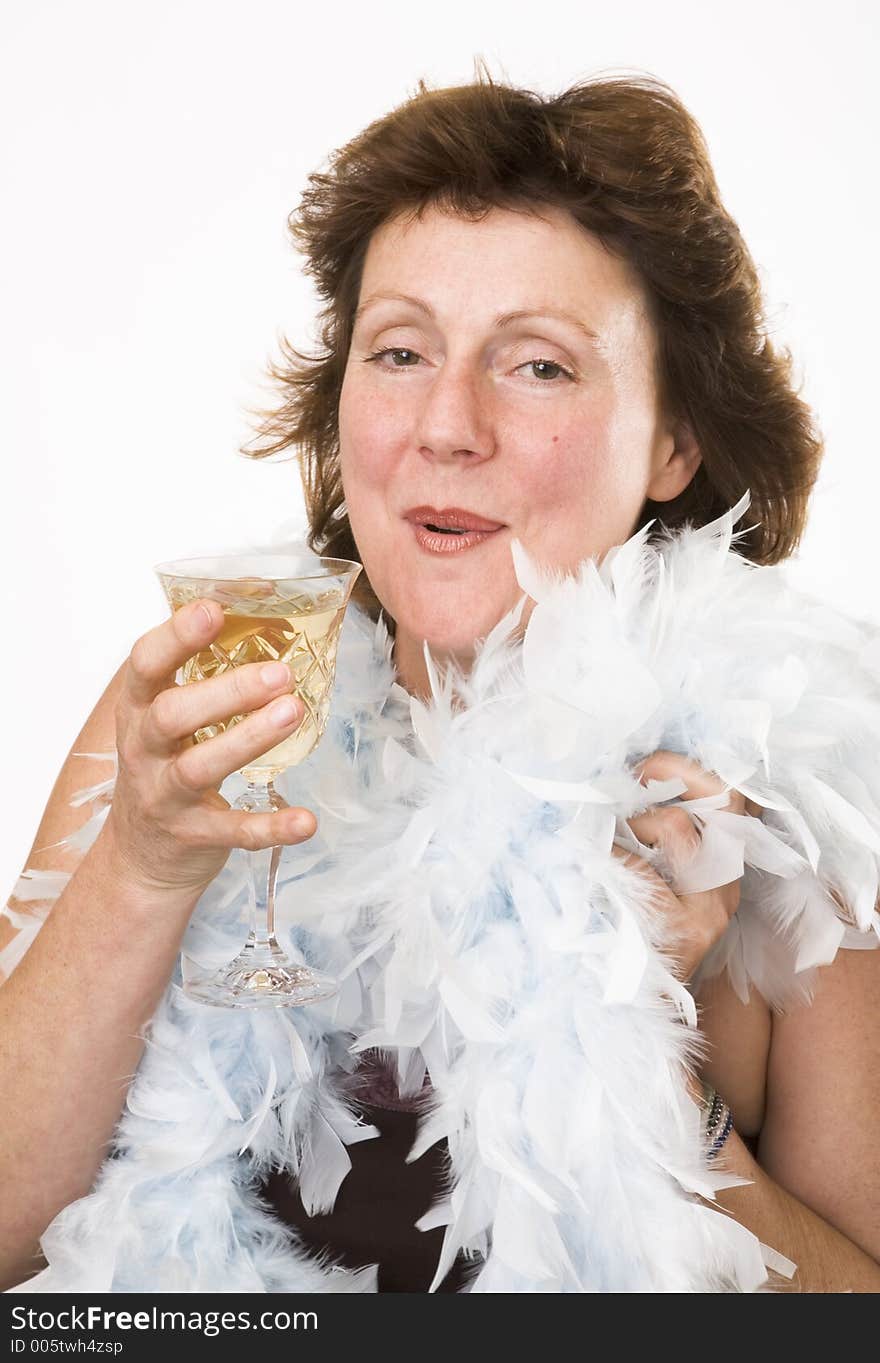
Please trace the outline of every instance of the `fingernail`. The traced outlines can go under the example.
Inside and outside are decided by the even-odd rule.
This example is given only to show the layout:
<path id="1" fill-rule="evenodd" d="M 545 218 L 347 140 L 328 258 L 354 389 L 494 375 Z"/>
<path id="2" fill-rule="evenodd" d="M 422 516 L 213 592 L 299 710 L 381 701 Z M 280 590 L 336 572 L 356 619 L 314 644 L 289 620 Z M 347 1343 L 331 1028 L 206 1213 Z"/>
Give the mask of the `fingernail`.
<path id="1" fill-rule="evenodd" d="M 214 619 L 211 609 L 203 603 L 199 603 L 197 609 L 195 621 L 202 629 L 207 625 L 213 627 Z"/>
<path id="2" fill-rule="evenodd" d="M 280 727 L 287 725 L 295 719 L 299 708 L 295 698 L 291 696 L 284 696 L 270 708 L 270 717 L 273 723 Z"/>
<path id="3" fill-rule="evenodd" d="M 284 663 L 276 661 L 263 666 L 260 671 L 260 676 L 263 683 L 269 686 L 277 686 L 285 683 L 289 685 L 291 681 L 291 675 L 290 668 Z"/>

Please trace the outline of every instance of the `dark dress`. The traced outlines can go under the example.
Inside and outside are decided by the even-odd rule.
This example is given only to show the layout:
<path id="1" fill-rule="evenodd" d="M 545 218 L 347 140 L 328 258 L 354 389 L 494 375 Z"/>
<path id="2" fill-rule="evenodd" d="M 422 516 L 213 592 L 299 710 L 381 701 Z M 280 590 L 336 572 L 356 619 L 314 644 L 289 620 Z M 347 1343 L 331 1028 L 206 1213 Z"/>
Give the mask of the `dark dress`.
<path id="1" fill-rule="evenodd" d="M 377 1262 L 379 1292 L 427 1292 L 436 1270 L 445 1229 L 442 1225 L 422 1232 L 414 1224 L 445 1191 L 448 1162 L 447 1141 L 438 1142 L 410 1165 L 405 1162 L 416 1135 L 423 1094 L 405 1100 L 399 1095 L 394 1078 L 377 1053 L 367 1051 L 349 1086 L 349 1096 L 365 1120 L 378 1128 L 381 1135 L 346 1147 L 353 1165 L 341 1184 L 332 1213 L 310 1217 L 304 1209 L 296 1182 L 284 1171 L 268 1175 L 259 1190 L 281 1221 L 295 1229 L 306 1248 L 330 1251 L 335 1261 L 353 1269 Z M 478 1270 L 480 1261 L 459 1254 L 437 1291 L 458 1292 Z"/>

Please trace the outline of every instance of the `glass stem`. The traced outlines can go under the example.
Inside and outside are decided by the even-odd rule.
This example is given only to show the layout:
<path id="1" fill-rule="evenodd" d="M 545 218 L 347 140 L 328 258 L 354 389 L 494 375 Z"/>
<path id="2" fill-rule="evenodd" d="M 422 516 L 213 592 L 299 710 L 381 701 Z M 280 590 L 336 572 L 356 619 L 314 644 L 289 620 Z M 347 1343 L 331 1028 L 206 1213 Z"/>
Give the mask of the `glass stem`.
<path id="1" fill-rule="evenodd" d="M 251 927 L 243 952 L 256 964 L 269 963 L 284 955 L 275 935 L 275 903 L 276 883 L 282 848 L 277 846 L 248 852 L 250 879 L 250 897 Z M 247 791 L 235 801 L 235 808 L 248 812 L 272 812 L 289 806 L 274 788 L 271 777 L 263 778 L 247 778 Z"/>

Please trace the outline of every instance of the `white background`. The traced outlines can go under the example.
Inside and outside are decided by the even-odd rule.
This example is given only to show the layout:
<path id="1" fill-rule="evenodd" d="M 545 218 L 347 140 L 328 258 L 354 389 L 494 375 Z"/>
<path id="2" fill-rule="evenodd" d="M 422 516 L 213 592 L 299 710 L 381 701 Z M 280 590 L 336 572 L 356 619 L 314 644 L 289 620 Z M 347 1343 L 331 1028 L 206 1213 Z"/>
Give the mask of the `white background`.
<path id="1" fill-rule="evenodd" d="M 0 275 L 4 508 L 2 582 L 3 827 L 0 880 L 11 888 L 22 867 L 57 772 L 87 715 L 136 638 L 167 614 L 150 567 L 159 560 L 269 538 L 284 521 L 305 528 L 297 464 L 248 462 L 235 452 L 251 433 L 246 410 L 272 401 L 264 369 L 282 332 L 299 348 L 314 343 L 315 298 L 285 232 L 305 182 L 335 148 L 413 93 L 420 76 L 433 86 L 469 81 L 476 55 L 486 58 L 493 76 L 549 95 L 594 74 L 650 73 L 669 83 L 698 119 L 706 135 L 723 198 L 744 232 L 765 284 L 772 335 L 793 349 L 798 378 L 827 438 L 827 455 L 804 546 L 791 572 L 842 605 L 876 619 L 877 390 L 878 6 L 874 3 L 712 3 L 557 0 L 551 5 L 392 3 L 310 5 L 294 0 L 151 0 L 138 5 L 117 0 L 30 0 L 5 14 L 0 96 L 3 128 Z"/>

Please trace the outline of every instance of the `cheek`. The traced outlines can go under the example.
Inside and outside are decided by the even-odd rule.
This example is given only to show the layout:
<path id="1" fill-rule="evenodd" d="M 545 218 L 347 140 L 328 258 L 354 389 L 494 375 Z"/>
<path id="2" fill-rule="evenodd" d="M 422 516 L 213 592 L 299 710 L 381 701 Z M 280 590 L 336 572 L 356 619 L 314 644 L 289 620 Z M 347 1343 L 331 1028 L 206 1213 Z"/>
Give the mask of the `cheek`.
<path id="1" fill-rule="evenodd" d="M 340 462 L 343 480 L 348 485 L 360 484 L 366 487 L 386 485 L 395 450 L 395 422 L 391 405 L 367 391 L 347 374 L 340 393 L 339 420 Z"/>
<path id="2" fill-rule="evenodd" d="M 531 441 L 521 452 L 521 470 L 524 505 L 563 515 L 591 500 L 608 485 L 619 479 L 621 462 L 613 444 L 611 415 L 595 411 L 586 416 L 581 412 L 569 423 L 555 423 L 547 433 Z"/>
<path id="3" fill-rule="evenodd" d="M 628 536 L 631 521 L 642 503 L 642 467 L 626 441 L 619 440 L 613 413 L 593 412 L 585 419 L 583 414 L 567 428 L 556 424 L 545 436 L 541 451 L 531 444 L 519 462 L 519 504 L 523 509 L 528 541 L 544 559 L 573 566 L 587 554 L 599 553 Z"/>

